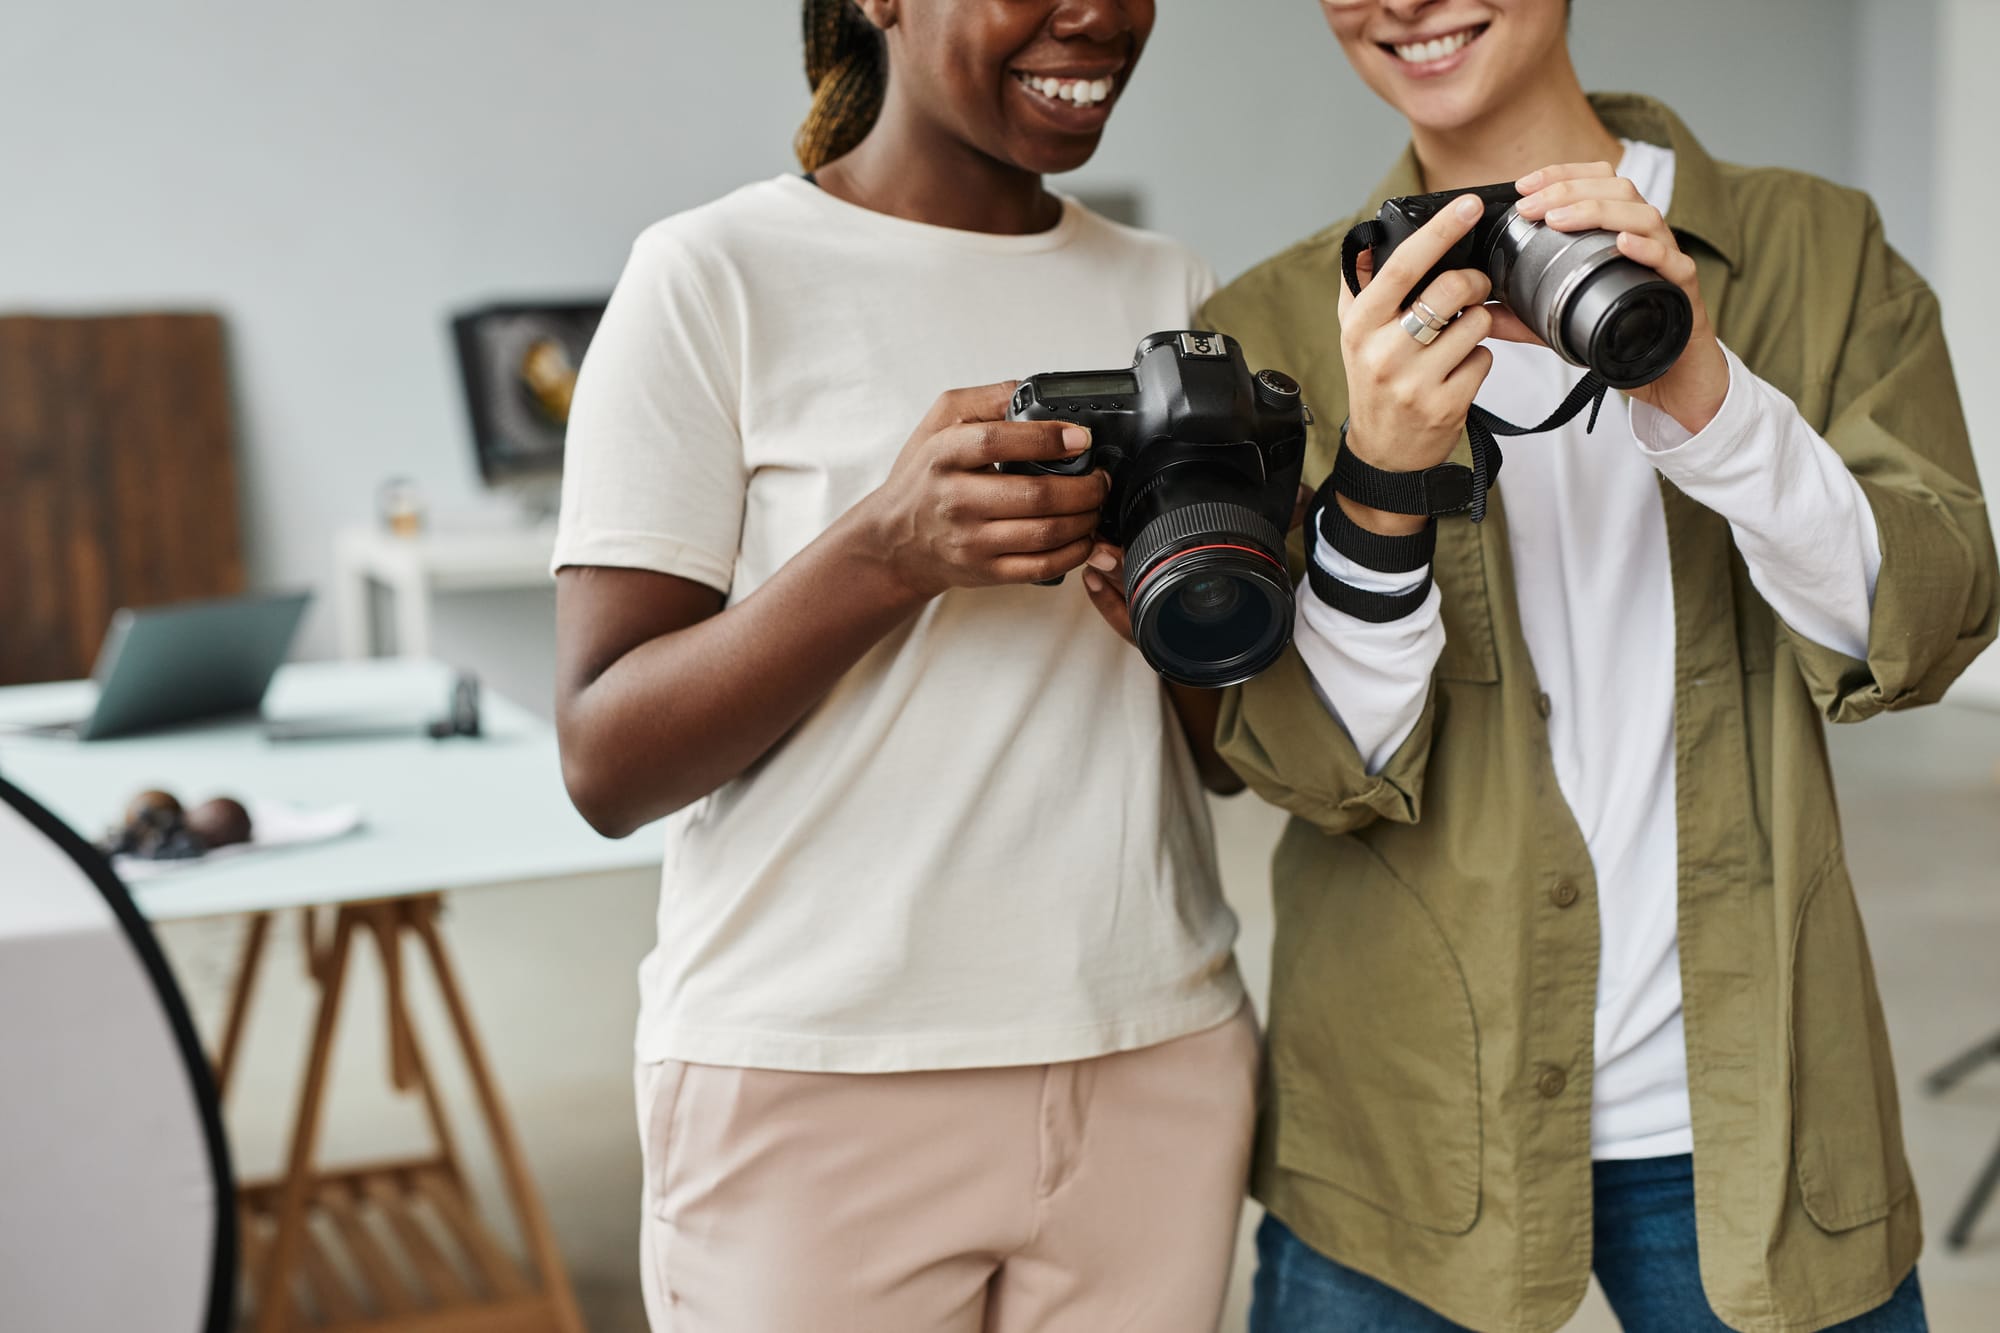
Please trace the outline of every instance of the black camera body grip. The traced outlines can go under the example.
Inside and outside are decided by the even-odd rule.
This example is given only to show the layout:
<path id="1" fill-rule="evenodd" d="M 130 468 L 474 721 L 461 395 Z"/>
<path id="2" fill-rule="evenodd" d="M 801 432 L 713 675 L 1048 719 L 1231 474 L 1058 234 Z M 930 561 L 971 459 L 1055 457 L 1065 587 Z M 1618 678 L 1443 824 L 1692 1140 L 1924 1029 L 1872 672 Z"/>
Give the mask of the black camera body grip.
<path id="1" fill-rule="evenodd" d="M 1522 196 L 1510 183 L 1498 183 L 1471 189 L 1392 198 L 1383 203 L 1376 218 L 1353 228 L 1344 240 L 1342 254 L 1343 275 L 1351 292 L 1359 293 L 1357 262 L 1359 251 L 1370 248 L 1377 273 L 1400 246 L 1459 197 L 1470 193 L 1480 198 L 1485 208 L 1480 221 L 1402 296 L 1397 306 L 1406 307 L 1444 273 L 1459 269 L 1486 269 L 1496 236 L 1509 212 Z"/>

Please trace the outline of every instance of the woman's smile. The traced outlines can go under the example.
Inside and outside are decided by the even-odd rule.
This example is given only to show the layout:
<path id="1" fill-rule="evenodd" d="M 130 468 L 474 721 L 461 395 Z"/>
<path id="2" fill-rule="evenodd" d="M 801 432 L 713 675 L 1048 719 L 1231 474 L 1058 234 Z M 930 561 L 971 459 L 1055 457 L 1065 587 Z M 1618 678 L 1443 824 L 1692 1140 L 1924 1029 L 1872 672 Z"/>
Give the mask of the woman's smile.
<path id="1" fill-rule="evenodd" d="M 1082 70 L 1011 69 L 1012 82 L 1020 88 L 1023 100 L 1043 119 L 1069 133 L 1086 133 L 1101 130 L 1122 87 L 1123 64 L 1113 68 Z"/>
<path id="2" fill-rule="evenodd" d="M 1486 30 L 1488 25 L 1482 23 L 1459 28 L 1442 34 L 1415 37 L 1398 41 L 1378 41 L 1375 45 L 1392 57 L 1394 64 L 1408 77 L 1431 78 L 1450 73 L 1460 67 L 1468 57 L 1466 51 Z"/>

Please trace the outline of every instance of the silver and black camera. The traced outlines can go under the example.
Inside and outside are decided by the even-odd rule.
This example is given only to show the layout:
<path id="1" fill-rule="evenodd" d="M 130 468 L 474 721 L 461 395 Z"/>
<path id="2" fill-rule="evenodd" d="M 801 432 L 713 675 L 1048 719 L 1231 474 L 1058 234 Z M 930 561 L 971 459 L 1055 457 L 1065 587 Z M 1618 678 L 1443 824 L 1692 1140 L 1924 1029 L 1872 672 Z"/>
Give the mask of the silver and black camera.
<path id="1" fill-rule="evenodd" d="M 1343 245 L 1343 265 L 1350 290 L 1358 290 L 1355 261 L 1361 249 L 1372 249 L 1377 274 L 1395 250 L 1453 201 L 1470 192 L 1486 206 L 1482 219 L 1401 300 L 1405 307 L 1447 270 L 1482 269 L 1492 279 L 1493 293 L 1563 359 L 1591 370 L 1612 388 L 1631 389 L 1663 376 L 1685 349 L 1693 325 L 1689 299 L 1676 285 L 1618 252 L 1614 231 L 1563 232 L 1521 217 L 1515 207 L 1521 196 L 1511 184 L 1501 183 L 1472 189 L 1393 198 L 1383 204 L 1376 218 L 1351 229 Z"/>

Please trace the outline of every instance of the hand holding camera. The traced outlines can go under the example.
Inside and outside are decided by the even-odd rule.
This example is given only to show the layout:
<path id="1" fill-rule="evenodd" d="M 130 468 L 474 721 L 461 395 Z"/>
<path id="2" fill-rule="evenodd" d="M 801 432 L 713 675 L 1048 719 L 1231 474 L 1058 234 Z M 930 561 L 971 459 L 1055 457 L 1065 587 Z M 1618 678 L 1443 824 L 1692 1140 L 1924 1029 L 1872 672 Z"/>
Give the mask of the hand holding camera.
<path id="1" fill-rule="evenodd" d="M 1614 236 L 1617 253 L 1677 287 L 1689 305 L 1689 326 L 1684 349 L 1651 382 L 1625 387 L 1628 395 L 1666 412 L 1691 432 L 1698 432 L 1715 416 L 1727 394 L 1729 379 L 1727 365 L 1700 293 L 1695 263 L 1681 248 L 1661 212 L 1645 201 L 1631 181 L 1617 176 L 1609 163 L 1551 165 L 1513 183 L 1522 196 L 1515 208 L 1520 217 L 1568 234 L 1596 231 Z"/>
<path id="2" fill-rule="evenodd" d="M 1349 428 L 1344 445 L 1375 468 L 1401 473 L 1424 472 L 1443 463 L 1452 453 L 1474 398 L 1490 370 L 1493 356 L 1480 345 L 1490 335 L 1513 341 L 1534 341 L 1533 334 L 1510 312 L 1483 304 L 1492 293 L 1492 279 L 1474 267 L 1441 268 L 1481 221 L 1485 209 L 1476 195 L 1468 194 L 1436 210 L 1393 249 L 1362 250 L 1357 258 L 1359 291 L 1344 283 L 1338 300 L 1342 351 L 1349 388 Z M 1429 517 L 1376 510 L 1342 495 L 1340 504 L 1358 524 L 1385 535 L 1400 536 L 1421 531 Z M 1405 325 L 1405 307 L 1426 323 L 1427 336 L 1413 335 Z"/>
<path id="3" fill-rule="evenodd" d="M 1607 388 L 1630 391 L 1698 431 L 1712 417 L 1727 390 L 1727 368 L 1700 299 L 1692 261 L 1682 254 L 1660 214 L 1606 164 L 1548 167 L 1518 182 L 1386 200 L 1377 216 L 1352 228 L 1343 242 L 1342 336 L 1352 401 L 1333 480 L 1347 516 L 1375 533 L 1413 536 L 1439 514 L 1466 512 L 1478 522 L 1502 460 L 1496 436 L 1539 433 L 1559 426 L 1588 406 L 1592 425 Z M 1492 364 L 1481 342 L 1488 336 L 1540 343 L 1589 373 L 1544 422 L 1524 428 L 1501 420 L 1472 402 Z M 1445 463 L 1462 422 L 1472 437 L 1471 469 Z"/>
<path id="4" fill-rule="evenodd" d="M 862 503 L 873 549 L 889 562 L 896 578 L 918 598 L 927 599 L 953 587 L 1019 584 L 1058 578 L 1085 561 L 1109 485 L 1104 473 L 1073 465 L 1090 445 L 1090 430 L 1068 421 L 1012 421 L 1005 419 L 1014 383 L 951 391 L 939 397 L 904 447 L 887 480 Z M 1010 475 L 995 471 L 995 465 L 1037 465 L 1036 475 Z"/>

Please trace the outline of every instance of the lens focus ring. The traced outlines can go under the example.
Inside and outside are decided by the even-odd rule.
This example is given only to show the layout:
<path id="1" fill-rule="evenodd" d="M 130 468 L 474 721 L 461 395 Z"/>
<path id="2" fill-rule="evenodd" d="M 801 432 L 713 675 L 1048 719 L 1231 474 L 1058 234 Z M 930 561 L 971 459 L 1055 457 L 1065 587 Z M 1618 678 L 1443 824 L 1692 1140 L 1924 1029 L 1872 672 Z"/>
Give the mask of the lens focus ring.
<path id="1" fill-rule="evenodd" d="M 1247 506 L 1223 502 L 1201 502 L 1168 510 L 1149 522 L 1127 547 L 1127 593 L 1132 595 L 1150 574 L 1156 558 L 1176 546 L 1196 538 L 1209 538 L 1213 544 L 1253 546 L 1283 564 L 1284 538 L 1274 525 Z"/>

